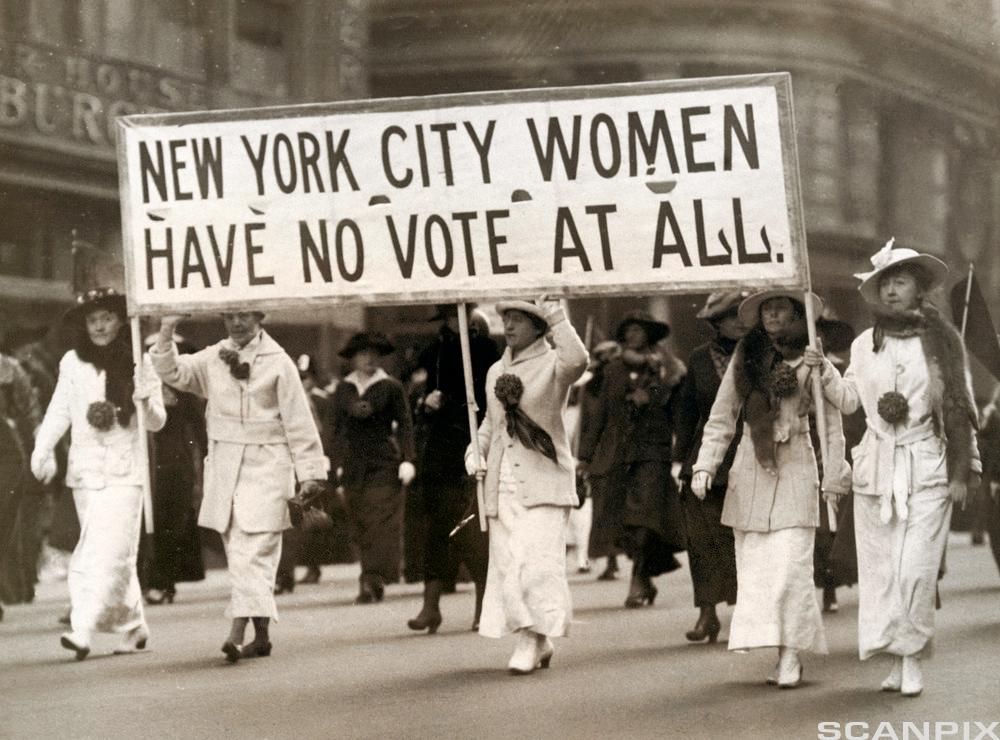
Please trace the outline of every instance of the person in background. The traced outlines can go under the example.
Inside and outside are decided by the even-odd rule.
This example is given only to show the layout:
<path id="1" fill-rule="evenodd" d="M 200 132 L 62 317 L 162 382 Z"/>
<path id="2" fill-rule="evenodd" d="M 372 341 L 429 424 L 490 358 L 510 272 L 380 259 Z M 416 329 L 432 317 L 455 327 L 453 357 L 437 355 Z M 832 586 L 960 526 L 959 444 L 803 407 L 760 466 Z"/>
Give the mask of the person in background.
<path id="1" fill-rule="evenodd" d="M 331 463 L 345 489 L 349 512 L 360 553 L 361 567 L 357 605 L 383 601 L 385 585 L 399 581 L 404 494 L 403 487 L 412 483 L 416 473 L 412 421 L 403 385 L 380 367 L 381 358 L 394 352 L 393 346 L 382 333 L 368 331 L 355 334 L 339 354 L 351 362 L 352 371 L 340 382 L 333 396 L 330 409 L 332 434 Z"/>
<path id="2" fill-rule="evenodd" d="M 588 554 L 590 560 L 606 558 L 605 568 L 596 579 L 603 581 L 616 579 L 618 571 L 617 557 L 620 551 L 616 543 L 621 534 L 622 502 L 616 491 L 609 486 L 609 476 L 613 463 L 613 456 L 617 443 L 612 436 L 618 428 L 607 429 L 587 466 L 578 466 L 578 476 L 584 478 L 591 505 L 591 523 Z M 601 393 L 608 364 L 621 355 L 621 346 L 613 340 L 605 340 L 595 345 L 591 354 L 590 377 L 586 382 L 580 394 L 580 437 L 575 453 L 579 455 L 579 447 L 588 426 L 592 424 L 599 413 Z"/>
<path id="3" fill-rule="evenodd" d="M 204 491 L 198 524 L 221 533 L 233 588 L 226 614 L 232 620 L 229 633 L 221 649 L 229 662 L 271 655 L 270 622 L 278 617 L 273 591 L 281 548 L 281 532 L 291 525 L 287 502 L 294 497 L 297 480 L 304 500 L 321 494 L 325 486 L 328 465 L 295 363 L 261 326 L 265 316 L 259 312 L 235 312 L 221 315 L 228 337 L 194 354 L 181 355 L 172 340 L 179 316 L 164 316 L 151 356 L 157 372 L 169 386 L 207 399 L 206 415 L 208 446 L 204 477 Z M 254 643 L 243 645 L 248 622 L 254 622 Z"/>
<path id="4" fill-rule="evenodd" d="M 165 385 L 162 390 L 167 417 L 163 428 L 151 437 L 150 448 L 154 530 L 141 549 L 139 575 L 146 603 L 152 605 L 174 602 L 177 583 L 204 580 L 200 538 L 197 523 L 196 503 L 201 497 L 204 458 L 208 449 L 203 402 L 196 396 Z M 196 348 L 176 335 L 173 339 L 181 354 L 192 354 Z M 146 341 L 150 347 L 157 339 L 152 334 Z"/>
<path id="5" fill-rule="evenodd" d="M 996 566 L 1000 569 L 1000 500 L 997 495 L 1000 490 L 1000 386 L 998 386 L 987 405 L 982 409 L 979 436 L 979 442 L 982 458 L 983 478 L 979 494 L 981 501 L 984 530 L 988 533 L 990 546 Z"/>
<path id="6" fill-rule="evenodd" d="M 812 406 L 810 371 L 802 359 L 808 339 L 803 293 L 777 288 L 754 293 L 739 304 L 738 318 L 750 330 L 740 341 L 725 372 L 703 432 L 699 453 L 692 470 L 691 491 L 704 501 L 729 449 L 739 423 L 744 429 L 729 472 L 721 523 L 734 529 L 738 587 L 737 600 L 730 627 L 729 649 L 735 651 L 778 647 L 777 671 L 766 682 L 786 689 L 800 686 L 803 673 L 800 652 L 827 653 L 827 644 L 813 581 L 813 553 L 819 516 L 818 475 L 816 457 L 809 434 L 809 411 Z M 827 461 L 821 489 L 834 497 L 848 492 L 850 469 L 844 458 L 844 442 L 840 413 L 827 402 Z M 823 305 L 818 296 L 807 294 L 817 316 Z"/>
<path id="7" fill-rule="evenodd" d="M 675 554 L 686 548 L 683 516 L 676 486 L 671 474 L 674 410 L 677 400 L 676 391 L 685 371 L 684 364 L 669 355 L 664 359 L 655 346 L 669 334 L 669 326 L 638 310 L 626 315 L 617 328 L 616 337 L 623 347 L 622 357 L 607 365 L 596 412 L 585 425 L 579 453 L 581 464 L 589 476 L 592 461 L 604 459 L 610 463 L 609 486 L 622 507 L 622 530 L 617 543 L 633 561 L 633 573 L 625 604 L 628 609 L 654 604 L 658 592 L 652 580 L 655 576 L 681 568 Z"/>
<path id="8" fill-rule="evenodd" d="M 136 568 L 141 526 L 144 475 L 147 467 L 140 446 L 140 435 L 161 430 L 166 418 L 160 383 L 146 357 L 139 368 L 135 367 L 127 322 L 125 297 L 109 287 L 98 287 L 79 294 L 68 318 L 75 330 L 74 348 L 61 359 L 57 384 L 36 438 L 31 460 L 32 473 L 43 483 L 49 483 L 57 476 L 56 446 L 67 431 L 72 435 L 65 483 L 72 488 L 82 530 L 70 564 L 71 632 L 62 635 L 60 643 L 81 661 L 89 654 L 94 631 L 123 633 L 116 652 L 133 652 L 144 648 L 149 638 Z M 138 427 L 137 404 L 144 406 L 146 430 Z"/>
<path id="9" fill-rule="evenodd" d="M 977 416 L 963 339 L 928 300 L 929 292 L 944 281 L 948 268 L 940 259 L 909 248 L 895 248 L 893 239 L 871 258 L 873 270 L 858 275 L 861 295 L 876 314 L 874 327 L 861 333 L 851 346 L 851 362 L 843 378 L 821 350 L 809 350 L 805 362 L 821 371 L 824 393 L 842 412 L 851 413 L 863 405 L 869 427 L 854 454 L 854 520 L 857 546 L 859 601 L 859 656 L 863 661 L 882 653 L 893 656 L 893 666 L 880 689 L 914 697 L 924 690 L 921 660 L 932 650 L 937 579 L 942 565 L 953 504 L 964 505 L 968 492 L 978 489 L 982 468 L 976 440 Z"/>
<path id="10" fill-rule="evenodd" d="M 39 406 L 29 377 L 14 358 L 0 353 L 0 568 L 5 576 L 0 601 L 0 620 L 3 616 L 2 602 L 30 601 L 33 596 L 34 574 L 26 575 L 23 562 L 25 554 L 21 546 L 27 533 L 21 530 L 25 525 L 23 515 L 25 495 L 38 495 L 28 484 L 28 464 L 36 429 L 40 420 Z"/>
<path id="11" fill-rule="evenodd" d="M 464 458 L 469 475 L 485 475 L 485 504 L 490 544 L 489 567 L 479 634 L 494 639 L 516 631 L 518 640 L 507 669 L 519 676 L 549 666 L 554 649 L 550 638 L 568 635 L 572 609 L 565 565 L 565 533 L 569 509 L 577 503 L 574 464 L 562 418 L 570 386 L 586 371 L 588 352 L 560 306 L 539 300 L 534 303 L 523 301 L 500 301 L 496 307 L 503 320 L 507 349 L 486 375 L 487 412 Z M 553 347 L 545 340 L 549 332 Z"/>
<path id="12" fill-rule="evenodd" d="M 449 535 L 468 515 L 477 513 L 475 481 L 466 476 L 464 454 L 470 442 L 469 417 L 458 321 L 458 305 L 442 303 L 431 320 L 441 322 L 437 335 L 430 345 L 420 353 L 418 364 L 426 373 L 426 381 L 416 414 L 423 441 L 418 468 L 418 478 L 427 520 L 425 547 L 423 606 L 418 615 L 407 622 L 409 629 L 436 632 L 442 621 L 439 600 L 446 581 L 454 578 L 454 570 L 463 562 L 473 579 L 476 594 L 473 629 L 478 629 L 488 565 L 488 541 L 486 533 L 479 531 L 478 520 L 468 522 L 453 536 Z M 469 340 L 474 395 L 478 409 L 477 419 L 481 422 L 486 410 L 486 374 L 499 357 L 496 346 L 488 334 L 484 335 L 470 328 Z"/>
<path id="13" fill-rule="evenodd" d="M 749 293 L 737 291 L 711 293 L 696 317 L 707 321 L 713 332 L 712 340 L 694 349 L 688 360 L 688 372 L 681 386 L 676 413 L 675 457 L 683 462 L 679 476 L 682 482 L 681 498 L 685 515 L 689 561 L 695 605 L 699 610 L 699 616 L 693 628 L 684 634 L 689 641 L 716 641 L 721 625 L 716 609 L 719 603 L 736 604 L 737 580 L 733 530 L 721 522 L 728 481 L 728 474 L 742 436 L 742 428 L 737 428 L 705 498 L 701 499 L 691 491 L 692 468 L 700 450 L 703 432 L 724 375 L 738 343 L 748 329 L 739 321 L 738 306 Z"/>
<path id="14" fill-rule="evenodd" d="M 589 545 L 592 522 L 593 507 L 588 482 L 585 477 L 577 475 L 577 490 L 579 502 L 570 512 L 567 528 L 567 541 L 575 556 L 577 574 L 585 574 L 591 571 L 589 556 Z M 571 445 L 571 450 L 574 455 L 578 454 L 581 428 L 582 405 L 584 401 L 585 387 L 591 376 L 589 369 L 571 388 L 564 418 L 564 422 Z"/>

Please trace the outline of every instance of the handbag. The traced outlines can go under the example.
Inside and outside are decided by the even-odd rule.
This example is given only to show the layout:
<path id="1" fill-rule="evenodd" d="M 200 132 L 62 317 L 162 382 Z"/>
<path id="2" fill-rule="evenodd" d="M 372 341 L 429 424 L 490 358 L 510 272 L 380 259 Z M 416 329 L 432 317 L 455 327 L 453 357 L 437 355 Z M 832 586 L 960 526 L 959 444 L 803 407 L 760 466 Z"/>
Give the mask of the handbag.
<path id="1" fill-rule="evenodd" d="M 333 521 L 327 512 L 315 504 L 315 500 L 323 497 L 317 496 L 310 500 L 306 500 L 300 492 L 296 492 L 295 496 L 287 502 L 290 520 L 294 528 L 307 532 L 321 531 L 333 528 Z"/>

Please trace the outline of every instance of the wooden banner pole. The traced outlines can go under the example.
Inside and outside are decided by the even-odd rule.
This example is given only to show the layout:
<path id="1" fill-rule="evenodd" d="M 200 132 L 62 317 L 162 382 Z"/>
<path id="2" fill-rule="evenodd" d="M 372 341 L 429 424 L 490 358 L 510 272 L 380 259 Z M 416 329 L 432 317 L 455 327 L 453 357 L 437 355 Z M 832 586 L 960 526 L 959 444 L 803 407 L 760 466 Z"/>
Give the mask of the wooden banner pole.
<path id="1" fill-rule="evenodd" d="M 143 514 L 146 533 L 152 535 L 154 528 L 152 498 L 149 463 L 149 450 L 145 419 L 145 404 L 139 401 L 136 405 L 136 415 L 139 450 L 143 490 Z M 143 351 L 140 328 L 140 318 L 134 315 L 130 320 L 133 361 L 138 372 L 142 373 L 143 361 Z"/>
<path id="2" fill-rule="evenodd" d="M 462 356 L 470 436 L 477 471 L 476 476 L 478 515 L 480 530 L 487 532 L 487 522 L 485 510 L 485 485 L 481 453 L 478 441 L 478 420 L 477 416 L 478 408 L 475 398 L 468 323 L 467 307 L 465 302 L 457 304 L 458 314 L 459 332 Z"/>

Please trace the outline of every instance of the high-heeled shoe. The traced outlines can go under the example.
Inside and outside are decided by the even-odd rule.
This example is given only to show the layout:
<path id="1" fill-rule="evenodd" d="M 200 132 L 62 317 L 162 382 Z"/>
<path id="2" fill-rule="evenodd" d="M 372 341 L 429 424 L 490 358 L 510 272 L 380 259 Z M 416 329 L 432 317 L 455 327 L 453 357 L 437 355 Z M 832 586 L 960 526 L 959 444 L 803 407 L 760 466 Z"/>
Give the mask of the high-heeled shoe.
<path id="1" fill-rule="evenodd" d="M 268 641 L 264 643 L 258 643 L 256 641 L 240 647 L 240 658 L 246 658 L 267 657 L 271 655 L 272 649 L 272 643 Z"/>
<path id="2" fill-rule="evenodd" d="M 435 634 L 442 623 L 442 616 L 440 612 L 430 612 L 426 617 L 422 611 L 416 618 L 408 620 L 407 625 L 411 630 L 420 631 L 427 629 L 428 634 Z"/>
<path id="3" fill-rule="evenodd" d="M 164 603 L 171 604 L 173 603 L 176 593 L 175 589 L 171 588 L 165 589 L 159 589 L 151 588 L 144 592 L 144 599 L 148 605 L 159 605 Z"/>
<path id="4" fill-rule="evenodd" d="M 275 581 L 274 594 L 277 595 L 294 592 L 295 582 L 293 577 L 286 574 L 279 574 Z"/>
<path id="5" fill-rule="evenodd" d="M 702 608 L 701 612 L 694 628 L 686 632 L 685 636 L 688 641 L 699 642 L 707 638 L 709 643 L 715 643 L 721 628 L 721 624 L 714 610 L 710 608 Z"/>
<path id="6" fill-rule="evenodd" d="M 139 652 L 145 650 L 149 636 L 149 632 L 148 628 L 144 623 L 125 633 L 122 638 L 118 646 L 113 651 L 114 654 L 129 654 Z"/>
<path id="7" fill-rule="evenodd" d="M 60 639 L 61 646 L 67 649 L 75 652 L 75 657 L 77 661 L 81 661 L 85 659 L 90 651 L 89 640 L 81 636 L 74 633 L 64 633 Z"/>
<path id="8" fill-rule="evenodd" d="M 535 634 L 529 630 L 521 630 L 518 634 L 518 642 L 508 664 L 509 673 L 513 675 L 526 675 L 531 673 L 540 666 L 541 660 L 538 643 Z"/>
<path id="9" fill-rule="evenodd" d="M 221 651 L 225 654 L 227 662 L 234 664 L 238 662 L 242 656 L 243 645 L 235 643 L 228 639 L 222 646 Z"/>
<path id="10" fill-rule="evenodd" d="M 638 581 L 633 581 L 632 587 L 626 599 L 624 604 L 626 608 L 639 608 L 647 604 L 651 607 L 654 603 L 659 590 L 650 582 L 640 580 Z"/>

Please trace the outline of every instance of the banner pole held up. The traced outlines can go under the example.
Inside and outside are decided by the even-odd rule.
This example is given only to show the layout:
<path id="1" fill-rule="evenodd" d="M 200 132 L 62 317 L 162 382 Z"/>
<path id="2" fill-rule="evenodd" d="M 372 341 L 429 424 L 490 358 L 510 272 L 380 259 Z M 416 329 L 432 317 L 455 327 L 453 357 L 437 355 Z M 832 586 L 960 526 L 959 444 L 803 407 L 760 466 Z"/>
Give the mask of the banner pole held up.
<path id="1" fill-rule="evenodd" d="M 142 473 L 143 497 L 143 514 L 146 533 L 151 535 L 154 530 L 152 498 L 150 479 L 148 438 L 146 430 L 145 405 L 141 402 L 136 404 L 136 418 L 138 430 L 140 462 Z M 132 316 L 130 320 L 133 360 L 136 369 L 141 373 L 143 364 L 142 347 L 139 316 Z"/>
<path id="2" fill-rule="evenodd" d="M 965 295 L 965 299 L 961 324 L 961 335 L 964 341 L 967 326 L 968 314 L 971 295 L 974 265 L 970 261 L 969 266 Z"/>
<path id="3" fill-rule="evenodd" d="M 478 508 L 479 524 L 481 531 L 487 532 L 487 523 L 485 509 L 485 486 L 481 453 L 478 442 L 478 421 L 477 417 L 478 407 L 475 399 L 467 311 L 466 303 L 458 303 L 459 334 L 462 354 L 464 381 L 471 441 L 476 467 L 477 504 Z"/>
<path id="4" fill-rule="evenodd" d="M 821 457 L 825 469 L 830 463 L 828 455 L 826 412 L 820 373 L 812 371 L 811 375 L 817 432 L 820 441 Z M 817 349 L 816 315 L 811 299 L 811 279 L 805 293 L 803 302 L 805 307 L 809 344 L 811 348 Z M 826 500 L 830 531 L 835 533 L 837 521 L 836 508 L 830 500 Z"/>

